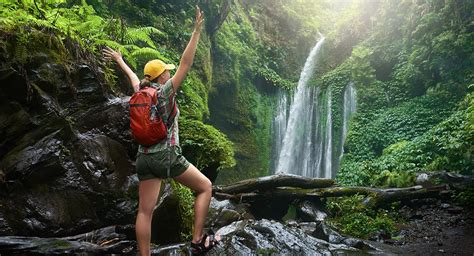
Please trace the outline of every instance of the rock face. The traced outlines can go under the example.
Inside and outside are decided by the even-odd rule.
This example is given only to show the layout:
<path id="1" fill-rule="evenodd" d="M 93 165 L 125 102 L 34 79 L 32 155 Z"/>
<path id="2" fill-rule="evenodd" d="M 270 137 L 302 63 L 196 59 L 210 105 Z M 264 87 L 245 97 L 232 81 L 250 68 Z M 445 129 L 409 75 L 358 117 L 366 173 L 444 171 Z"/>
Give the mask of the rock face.
<path id="1" fill-rule="evenodd" d="M 116 98 L 109 100 L 112 96 L 105 92 L 95 73 L 86 65 L 76 65 L 71 75 L 67 75 L 58 65 L 51 63 L 47 56 L 42 56 L 42 64 L 31 63 L 24 77 L 17 74 L 2 74 L 0 84 L 1 112 L 0 121 L 2 128 L 0 159 L 0 168 L 4 181 L 0 184 L 1 206 L 0 235 L 61 236 L 80 233 L 108 225 L 133 223 L 137 203 L 135 199 L 137 180 L 133 175 L 134 168 L 125 141 L 127 111 L 125 99 Z M 64 81 L 72 81 L 73 85 L 65 86 Z"/>
<path id="2" fill-rule="evenodd" d="M 121 85 L 113 91 L 109 85 L 105 83 L 102 64 L 98 62 L 95 56 L 90 56 L 86 53 L 73 57 L 66 63 L 61 63 L 53 56 L 36 51 L 32 51 L 26 63 L 16 63 L 12 56 L 4 52 L 0 53 L 1 66 L 0 73 L 0 236 L 22 236 L 57 237 L 74 235 L 113 225 L 135 224 L 138 179 L 135 174 L 134 160 L 137 148 L 136 144 L 132 142 L 129 132 L 128 107 L 128 97 L 124 96 L 126 86 Z M 166 188 L 163 193 L 162 204 L 158 208 L 156 219 L 162 219 L 159 212 L 165 212 L 170 215 L 178 215 L 178 206 L 170 203 L 176 196 L 172 189 Z M 167 240 L 156 238 L 154 243 L 178 242 L 180 234 L 179 221 L 165 223 L 174 232 L 167 232 Z"/>

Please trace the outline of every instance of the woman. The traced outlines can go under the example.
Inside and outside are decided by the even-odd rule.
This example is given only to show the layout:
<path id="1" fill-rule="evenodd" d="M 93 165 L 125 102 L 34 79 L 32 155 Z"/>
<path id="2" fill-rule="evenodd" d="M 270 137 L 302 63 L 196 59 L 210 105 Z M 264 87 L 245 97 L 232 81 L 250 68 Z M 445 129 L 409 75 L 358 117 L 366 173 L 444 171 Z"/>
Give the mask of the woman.
<path id="1" fill-rule="evenodd" d="M 201 254 L 207 251 L 217 243 L 213 235 L 203 234 L 203 229 L 210 202 L 212 190 L 212 183 L 196 167 L 188 162 L 182 155 L 179 147 L 178 126 L 177 120 L 179 115 L 179 110 L 169 129 L 171 131 L 170 138 L 147 148 L 140 145 L 136 162 L 136 167 L 139 180 L 139 203 L 136 221 L 136 232 L 138 247 L 141 255 L 150 255 L 150 243 L 152 214 L 158 198 L 162 179 L 171 178 L 195 191 L 196 195 L 194 209 L 194 227 L 191 248 L 193 254 Z M 196 5 L 196 19 L 193 33 L 189 42 L 183 53 L 175 75 L 171 78 L 170 71 L 176 67 L 172 64 L 167 64 L 160 60 L 149 61 L 144 68 L 144 79 L 140 82 L 136 74 L 124 62 L 120 53 L 109 48 L 104 49 L 103 53 L 106 59 L 113 59 L 127 75 L 135 91 L 148 86 L 157 85 L 161 87 L 165 97 L 159 99 L 166 101 L 164 120 L 168 120 L 168 117 L 171 113 L 176 94 L 192 65 L 203 22 L 203 14 Z M 169 145 L 171 145 L 171 154 L 169 150 Z"/>

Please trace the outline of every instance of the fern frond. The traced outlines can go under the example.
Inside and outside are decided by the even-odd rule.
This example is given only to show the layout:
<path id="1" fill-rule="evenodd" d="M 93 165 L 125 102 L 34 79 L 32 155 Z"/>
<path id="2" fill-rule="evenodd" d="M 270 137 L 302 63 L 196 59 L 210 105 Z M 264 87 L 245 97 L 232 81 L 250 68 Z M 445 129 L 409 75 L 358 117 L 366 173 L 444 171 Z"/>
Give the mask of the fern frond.
<path id="1" fill-rule="evenodd" d="M 6 28 L 6 30 L 9 30 L 16 26 L 16 22 L 13 18 L 9 17 L 0 17 L 0 26 Z"/>
<path id="2" fill-rule="evenodd" d="M 146 47 L 144 47 L 131 52 L 130 57 L 132 57 L 134 59 L 144 58 L 145 59 L 160 59 L 164 61 L 165 62 L 170 62 L 168 58 L 164 57 L 160 52 L 154 49 Z"/>
<path id="3" fill-rule="evenodd" d="M 133 70 L 137 70 L 137 64 L 138 66 L 136 59 L 132 58 L 128 58 L 127 61 L 132 68 Z"/>
<path id="4" fill-rule="evenodd" d="M 103 27 L 104 21 L 101 17 L 93 15 L 89 16 L 88 15 L 88 20 L 84 22 L 80 23 L 78 23 L 75 27 L 76 30 L 78 34 L 85 35 L 95 34 L 101 31 L 97 31 Z"/>
<path id="5" fill-rule="evenodd" d="M 52 25 L 50 21 L 36 18 L 31 16 L 28 21 L 28 25 L 29 24 L 35 27 L 40 28 L 44 28 L 55 29 L 57 28 L 53 25 Z"/>
<path id="6" fill-rule="evenodd" d="M 130 44 L 128 45 L 124 45 L 125 48 L 128 49 L 129 52 L 133 52 L 142 48 L 136 45 Z"/>
<path id="7" fill-rule="evenodd" d="M 124 46 L 117 42 L 112 40 L 103 39 L 99 39 L 95 41 L 95 45 L 100 45 L 107 46 L 113 49 L 118 51 L 125 57 L 130 55 L 130 51 Z"/>
<path id="8" fill-rule="evenodd" d="M 140 41 L 145 42 L 148 46 L 152 47 L 156 47 L 154 43 L 151 39 L 150 35 L 155 34 L 159 35 L 163 35 L 164 33 L 157 29 L 153 27 L 141 27 L 137 28 L 131 28 L 127 29 L 125 34 L 124 37 L 124 41 L 128 44 L 135 44 Z"/>

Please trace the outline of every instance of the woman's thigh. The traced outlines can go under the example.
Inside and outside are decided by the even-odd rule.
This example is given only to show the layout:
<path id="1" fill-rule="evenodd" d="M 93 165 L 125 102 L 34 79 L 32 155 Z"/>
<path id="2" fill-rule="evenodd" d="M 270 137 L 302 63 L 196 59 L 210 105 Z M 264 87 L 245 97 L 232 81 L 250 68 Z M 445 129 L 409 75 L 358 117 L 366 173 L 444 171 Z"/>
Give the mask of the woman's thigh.
<path id="1" fill-rule="evenodd" d="M 208 190 L 212 190 L 212 184 L 207 177 L 200 172 L 194 165 L 190 164 L 186 171 L 180 175 L 174 178 L 177 181 L 182 184 L 199 193 Z"/>
<path id="2" fill-rule="evenodd" d="M 139 182 L 139 210 L 148 212 L 152 212 L 156 204 L 159 195 L 161 184 L 161 179 L 155 178 L 154 179 L 150 179 L 144 180 Z"/>

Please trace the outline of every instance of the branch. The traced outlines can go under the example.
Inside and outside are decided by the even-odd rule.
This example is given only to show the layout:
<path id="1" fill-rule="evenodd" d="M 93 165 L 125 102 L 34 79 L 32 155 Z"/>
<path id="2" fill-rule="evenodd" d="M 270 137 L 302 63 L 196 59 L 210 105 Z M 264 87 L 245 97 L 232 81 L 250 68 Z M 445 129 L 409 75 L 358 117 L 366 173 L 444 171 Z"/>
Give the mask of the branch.
<path id="1" fill-rule="evenodd" d="M 38 6 L 36 2 L 36 0 L 34 0 L 34 4 L 36 8 L 39 12 L 41 16 L 44 20 L 48 20 L 47 19 L 40 8 Z"/>
<path id="2" fill-rule="evenodd" d="M 224 186 L 218 186 L 214 187 L 213 191 L 231 194 L 256 191 L 257 190 L 265 190 L 277 187 L 288 187 L 311 188 L 321 188 L 333 186 L 335 183 L 335 181 L 331 179 L 315 178 L 311 178 L 294 175 L 283 175 L 279 174 L 275 175 L 269 176 L 253 179 L 244 180 L 232 185 Z"/>
<path id="3" fill-rule="evenodd" d="M 438 186 L 426 188 L 418 186 L 403 188 L 396 188 L 382 189 L 366 187 L 332 187 L 311 189 L 295 188 L 273 188 L 261 193 L 240 193 L 234 194 L 218 192 L 213 193 L 215 198 L 222 199 L 226 199 L 241 202 L 246 202 L 250 203 L 273 199 L 300 199 L 319 200 L 320 198 L 335 197 L 358 195 L 366 195 L 368 198 L 365 203 L 367 205 L 378 207 L 384 206 L 397 201 L 406 201 L 414 199 L 427 198 L 436 198 L 441 196 L 442 192 L 449 190 L 448 186 L 442 185 Z"/>

